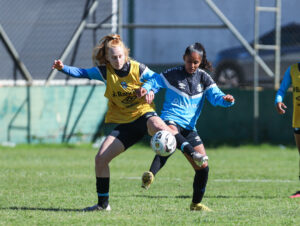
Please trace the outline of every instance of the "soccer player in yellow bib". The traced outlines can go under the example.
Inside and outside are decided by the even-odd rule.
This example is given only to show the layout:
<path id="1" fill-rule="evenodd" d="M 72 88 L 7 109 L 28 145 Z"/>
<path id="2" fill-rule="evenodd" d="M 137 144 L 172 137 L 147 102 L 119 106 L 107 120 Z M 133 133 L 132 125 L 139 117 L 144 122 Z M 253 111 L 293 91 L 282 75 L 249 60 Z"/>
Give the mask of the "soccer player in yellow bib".
<path id="1" fill-rule="evenodd" d="M 284 103 L 283 100 L 286 92 L 290 85 L 292 84 L 293 92 L 293 119 L 292 126 L 294 129 L 294 133 L 295 139 L 299 154 L 299 181 L 300 179 L 300 94 L 299 96 L 300 88 L 300 62 L 290 66 L 286 71 L 285 73 L 279 89 L 277 92 L 275 100 L 276 109 L 279 114 L 284 114 L 287 107 Z M 300 190 L 294 194 L 289 197 L 291 198 L 295 198 L 300 197 Z"/>
<path id="2" fill-rule="evenodd" d="M 84 78 L 100 80 L 106 83 L 106 90 L 104 95 L 108 100 L 108 108 L 105 119 L 105 123 L 113 123 L 117 124 L 113 131 L 106 138 L 100 148 L 95 158 L 96 185 L 98 197 L 98 204 L 84 209 L 85 211 L 106 210 L 110 210 L 109 199 L 109 190 L 110 178 L 109 163 L 111 160 L 142 139 L 147 133 L 152 136 L 158 131 L 163 130 L 169 131 L 174 135 L 179 144 L 186 143 L 186 139 L 180 134 L 171 130 L 157 114 L 154 108 L 154 104 L 148 104 L 154 99 L 154 94 L 152 90 L 145 98 L 138 98 L 135 91 L 142 85 L 144 81 L 155 73 L 142 64 L 129 58 L 129 51 L 122 41 L 119 35 L 113 34 L 102 38 L 99 45 L 95 47 L 93 55 L 93 61 L 96 66 L 89 69 L 84 69 L 65 65 L 59 60 L 55 60 L 52 68 L 57 69 L 66 74 L 79 78 Z M 196 152 L 190 144 L 186 144 L 183 151 L 190 154 L 196 163 L 202 164 L 203 155 Z"/>

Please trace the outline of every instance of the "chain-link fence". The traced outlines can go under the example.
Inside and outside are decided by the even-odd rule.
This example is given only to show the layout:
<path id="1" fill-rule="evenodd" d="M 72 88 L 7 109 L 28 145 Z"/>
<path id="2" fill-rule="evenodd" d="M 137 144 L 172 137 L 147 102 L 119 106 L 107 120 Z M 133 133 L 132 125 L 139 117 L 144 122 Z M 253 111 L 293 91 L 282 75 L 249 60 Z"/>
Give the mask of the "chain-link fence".
<path id="1" fill-rule="evenodd" d="M 0 23 L 16 49 L 21 59 L 31 74 L 34 80 L 45 80 L 50 73 L 52 61 L 60 56 L 89 8 L 95 0 L 27 0 L 23 1 L 13 0 L 0 0 Z M 219 85 L 228 86 L 253 85 L 253 58 L 228 29 L 184 28 L 163 29 L 149 28 L 151 29 L 130 28 L 123 26 L 123 40 L 131 49 L 132 57 L 146 64 L 159 72 L 159 67 L 164 68 L 174 65 L 182 64 L 182 54 L 187 45 L 199 40 L 206 47 L 208 58 L 213 64 L 215 68 L 214 78 Z M 144 0 L 122 0 L 121 4 L 123 25 L 130 23 L 135 24 L 217 24 L 222 25 L 223 23 L 208 6 L 205 0 L 190 0 L 186 1 L 172 0 L 172 4 L 168 1 L 154 0 L 150 1 Z M 300 2 L 295 0 L 282 1 L 281 14 L 282 31 L 281 36 L 281 76 L 288 65 L 298 61 L 300 57 L 300 19 L 297 11 Z M 254 38 L 254 20 L 255 2 L 250 0 L 245 1 L 235 0 L 212 0 L 252 47 Z M 92 67 L 91 55 L 93 47 L 101 37 L 111 32 L 111 28 L 85 29 L 80 38 L 64 62 L 81 67 Z M 22 75 L 11 58 L 3 44 L 0 41 L 0 65 L 1 69 L 0 80 L 14 80 L 23 79 Z M 275 16 L 271 12 L 261 14 L 260 25 L 260 43 L 269 45 L 275 43 Z M 94 15 L 87 17 L 87 23 L 113 23 L 111 18 L 113 3 L 119 1 L 98 0 L 98 6 Z M 274 50 L 260 50 L 259 54 L 270 68 L 274 71 Z M 274 79 L 266 75 L 260 67 L 260 84 L 272 84 Z M 262 6 L 275 6 L 276 0 L 260 0 Z M 55 79 L 65 79 L 65 75 L 55 76 Z"/>
<path id="2" fill-rule="evenodd" d="M 31 74 L 33 80 L 45 80 L 50 72 L 52 62 L 60 56 L 89 8 L 94 1 L 90 0 L 28 0 L 23 1 L 13 0 L 0 0 L 0 23 L 18 53 L 20 58 L 23 62 Z M 73 64 L 80 67 L 91 67 L 92 63 L 91 56 L 92 50 L 97 41 L 104 35 L 111 32 L 111 29 L 103 29 L 94 31 L 85 29 L 82 34 L 65 61 L 66 64 Z M 0 80 L 16 80 L 23 79 L 22 75 L 15 64 L 4 45 L 0 41 L 0 65 L 1 71 L 0 76 Z M 111 23 L 112 5 L 112 1 L 108 0 L 101 0 L 94 14 L 87 18 L 87 22 L 100 22 L 107 19 L 107 23 Z M 64 76 L 57 76 L 56 79 L 64 78 Z"/>

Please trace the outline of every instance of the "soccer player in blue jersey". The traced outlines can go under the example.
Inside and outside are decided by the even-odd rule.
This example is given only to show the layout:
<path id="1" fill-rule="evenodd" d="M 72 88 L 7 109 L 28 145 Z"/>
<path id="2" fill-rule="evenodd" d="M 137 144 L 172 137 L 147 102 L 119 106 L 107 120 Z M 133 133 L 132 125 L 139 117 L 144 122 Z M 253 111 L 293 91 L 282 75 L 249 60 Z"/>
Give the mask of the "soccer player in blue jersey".
<path id="1" fill-rule="evenodd" d="M 287 107 L 284 103 L 283 101 L 285 94 L 287 90 L 290 86 L 292 83 L 293 91 L 293 119 L 292 126 L 294 129 L 294 135 L 299 154 L 299 181 L 300 179 L 300 102 L 299 98 L 300 86 L 300 62 L 295 64 L 294 64 L 289 67 L 288 68 L 285 73 L 279 89 L 276 94 L 275 100 L 275 104 L 277 112 L 280 114 L 285 114 L 286 109 Z M 295 198 L 300 197 L 300 190 L 294 194 L 289 197 L 291 198 Z"/>
<path id="2" fill-rule="evenodd" d="M 204 156 L 195 151 L 182 135 L 177 132 L 172 131 L 156 113 L 153 104 L 149 104 L 153 97 L 153 93 L 149 92 L 145 99 L 141 98 L 137 98 L 135 91 L 142 85 L 144 80 L 150 77 L 155 73 L 142 64 L 129 58 L 129 51 L 122 41 L 119 35 L 113 34 L 102 38 L 99 45 L 95 49 L 93 57 L 96 66 L 89 69 L 82 69 L 65 65 L 59 60 L 55 60 L 52 68 L 57 69 L 66 74 L 79 78 L 84 78 L 100 80 L 106 83 L 106 88 L 104 96 L 108 99 L 108 109 L 105 118 L 105 123 L 114 123 L 116 126 L 110 134 L 106 138 L 100 148 L 95 158 L 96 187 L 98 198 L 98 204 L 85 208 L 84 211 L 106 210 L 110 210 L 109 199 L 110 172 L 109 165 L 110 161 L 136 143 L 142 139 L 147 133 L 152 136 L 159 130 L 169 130 L 175 136 L 178 143 L 186 143 L 182 150 L 194 159 L 195 164 L 201 165 Z"/>
<path id="3" fill-rule="evenodd" d="M 159 75 L 155 74 L 144 83 L 137 93 L 140 98 L 153 90 L 158 90 L 162 88 L 166 89 L 165 97 L 161 117 L 171 129 L 178 132 L 183 135 L 196 151 L 206 156 L 205 148 L 201 139 L 195 128 L 196 122 L 200 115 L 205 98 L 214 106 L 231 107 L 234 103 L 234 97 L 228 94 L 226 95 L 219 89 L 207 71 L 212 71 L 211 63 L 207 61 L 205 49 L 201 43 L 196 43 L 187 47 L 183 56 L 184 66 L 172 68 Z M 192 161 L 191 157 L 184 153 L 185 156 L 191 164 L 195 171 L 193 186 L 193 193 L 192 202 L 190 206 L 190 210 L 199 210 L 210 211 L 210 209 L 201 203 L 205 190 L 208 178 L 209 167 L 207 161 L 201 165 L 197 165 Z M 156 155 L 151 165 L 150 170 L 144 173 L 142 177 L 142 187 L 148 189 L 150 185 L 153 181 L 156 174 L 165 164 L 168 158 Z"/>

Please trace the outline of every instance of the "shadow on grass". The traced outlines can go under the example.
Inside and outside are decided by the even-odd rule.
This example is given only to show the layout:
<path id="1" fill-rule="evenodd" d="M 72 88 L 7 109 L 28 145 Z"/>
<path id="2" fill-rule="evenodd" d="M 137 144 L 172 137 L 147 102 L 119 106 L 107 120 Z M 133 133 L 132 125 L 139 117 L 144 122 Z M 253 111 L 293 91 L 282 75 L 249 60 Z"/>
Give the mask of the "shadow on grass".
<path id="1" fill-rule="evenodd" d="M 234 196 L 228 195 L 224 195 L 206 196 L 205 194 L 204 198 L 212 198 L 229 199 L 246 199 L 250 198 L 255 199 L 273 199 L 280 198 L 282 197 L 274 196 L 261 196 L 255 195 L 257 196 L 251 195 L 238 195 Z M 188 195 L 173 196 L 169 196 L 151 195 L 135 195 L 135 197 L 154 199 L 163 199 L 167 198 L 184 199 L 190 199 L 193 197 Z"/>
<path id="2" fill-rule="evenodd" d="M 0 208 L 2 210 L 24 210 L 41 211 L 45 211 L 62 212 L 84 212 L 83 209 L 73 209 L 57 208 L 48 208 L 32 207 L 21 207 L 11 206 L 13 207 Z"/>
<path id="3" fill-rule="evenodd" d="M 232 195 L 234 196 L 226 195 L 217 195 L 215 196 L 204 196 L 204 198 L 212 198 L 229 199 L 243 199 L 247 198 L 246 199 L 250 198 L 255 199 L 271 199 L 280 198 L 282 197 L 274 196 L 261 196 L 255 195 L 257 196 L 253 195 L 238 195 L 236 196 Z"/>
<path id="4" fill-rule="evenodd" d="M 187 196 L 183 195 L 179 196 L 173 196 L 157 195 L 135 195 L 135 197 L 144 198 L 149 198 L 153 199 L 151 198 L 158 199 L 173 198 L 183 199 L 192 198 L 192 196 Z"/>

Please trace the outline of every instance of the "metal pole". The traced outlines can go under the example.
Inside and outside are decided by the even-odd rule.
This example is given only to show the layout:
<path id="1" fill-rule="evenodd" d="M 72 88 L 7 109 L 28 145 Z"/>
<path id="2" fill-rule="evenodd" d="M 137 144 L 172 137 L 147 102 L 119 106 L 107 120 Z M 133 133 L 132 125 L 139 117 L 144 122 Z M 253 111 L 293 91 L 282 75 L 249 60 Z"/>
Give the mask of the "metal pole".
<path id="1" fill-rule="evenodd" d="M 68 112 L 65 125 L 64 128 L 62 138 L 62 143 L 65 142 L 66 135 L 69 123 L 70 120 L 73 107 L 75 98 L 77 92 L 78 86 L 76 85 L 73 90 L 73 93 L 71 101 Z"/>
<path id="2" fill-rule="evenodd" d="M 129 0 L 128 3 L 128 22 L 131 24 L 133 24 L 135 20 L 135 4 L 134 0 Z M 131 56 L 133 57 L 135 56 L 134 51 L 134 46 L 135 48 L 134 41 L 135 31 L 134 29 L 130 29 L 129 31 L 128 29 L 128 40 Z"/>
<path id="3" fill-rule="evenodd" d="M 118 29 L 117 33 L 122 37 L 122 21 L 123 23 L 122 16 L 123 16 L 122 13 L 122 0 L 118 0 Z"/>
<path id="4" fill-rule="evenodd" d="M 85 101 L 77 117 L 71 130 L 69 135 L 68 136 L 66 140 L 66 143 L 70 143 L 69 142 L 74 133 L 76 127 L 86 107 L 87 106 L 90 99 L 91 98 L 96 86 L 94 85 L 93 85 L 88 95 L 88 96 Z"/>
<path id="5" fill-rule="evenodd" d="M 25 127 L 13 126 L 13 124 L 15 120 L 27 102 L 27 98 L 26 98 L 21 105 L 17 110 L 16 112 L 8 124 L 7 135 L 7 141 L 11 141 L 11 137 L 10 134 L 12 129 L 25 129 Z"/>
<path id="6" fill-rule="evenodd" d="M 254 34 L 254 44 L 255 54 L 254 59 L 255 57 L 254 64 L 254 78 L 253 91 L 254 89 L 253 96 L 254 101 L 253 104 L 254 110 L 253 121 L 254 119 L 253 126 L 253 139 L 254 143 L 258 144 L 258 133 L 259 127 L 258 129 L 259 111 L 259 101 L 258 80 L 259 78 L 258 77 L 259 69 L 258 64 L 256 59 L 259 53 L 258 45 L 259 43 L 259 12 L 257 8 L 259 4 L 259 0 L 256 0 L 255 3 L 255 15 Z"/>
<path id="7" fill-rule="evenodd" d="M 29 86 L 27 86 L 27 141 L 30 145 L 31 141 L 31 98 L 30 91 L 31 87 Z"/>
<path id="8" fill-rule="evenodd" d="M 27 69 L 26 67 L 20 59 L 20 58 L 17 51 L 12 43 L 1 25 L 0 23 L 0 39 L 3 41 L 4 45 L 18 67 L 25 79 L 30 83 L 33 81 L 30 73 Z"/>
<path id="9" fill-rule="evenodd" d="M 122 24 L 121 28 L 130 29 L 203 29 L 201 28 L 208 29 L 222 29 L 227 28 L 227 26 L 223 24 L 140 24 L 131 23 L 127 24 Z M 99 28 L 108 29 L 113 28 L 116 26 L 114 24 L 102 23 L 90 23 L 86 24 L 86 29 L 95 29 Z"/>
<path id="10" fill-rule="evenodd" d="M 93 29 L 93 46 L 96 46 L 97 42 L 97 30 L 95 29 Z M 96 12 L 94 12 L 92 16 L 92 20 L 94 24 L 96 21 Z"/>
<path id="11" fill-rule="evenodd" d="M 280 73 L 281 53 L 281 0 L 277 0 L 276 3 L 277 12 L 276 15 L 276 44 L 277 48 L 275 52 L 275 85 L 274 83 L 275 89 L 279 89 L 280 83 Z"/>
<path id="12" fill-rule="evenodd" d="M 257 56 L 256 55 L 255 51 L 249 44 L 246 39 L 243 38 L 243 37 L 234 26 L 225 16 L 220 10 L 213 2 L 212 0 L 205 0 L 206 2 L 221 20 L 226 24 L 229 29 L 236 37 L 242 44 L 252 56 L 255 56 L 255 59 L 258 63 L 271 78 L 272 76 L 273 78 L 274 74 L 271 70 L 260 57 L 261 56 Z"/>
<path id="13" fill-rule="evenodd" d="M 77 28 L 62 54 L 59 58 L 63 61 L 65 60 L 72 49 L 73 47 L 76 43 L 84 29 L 87 22 L 87 18 L 95 11 L 98 5 L 98 1 L 95 1 L 90 8 L 87 15 L 86 16 L 81 22 Z M 52 79 L 56 76 L 57 72 L 57 70 L 52 70 L 50 74 L 49 74 L 45 85 L 48 85 Z"/>
<path id="14" fill-rule="evenodd" d="M 118 31 L 118 17 L 117 19 L 118 15 L 118 0 L 112 0 L 112 12 L 111 23 L 109 28 L 111 28 L 111 32 L 113 33 L 117 33 Z"/>

